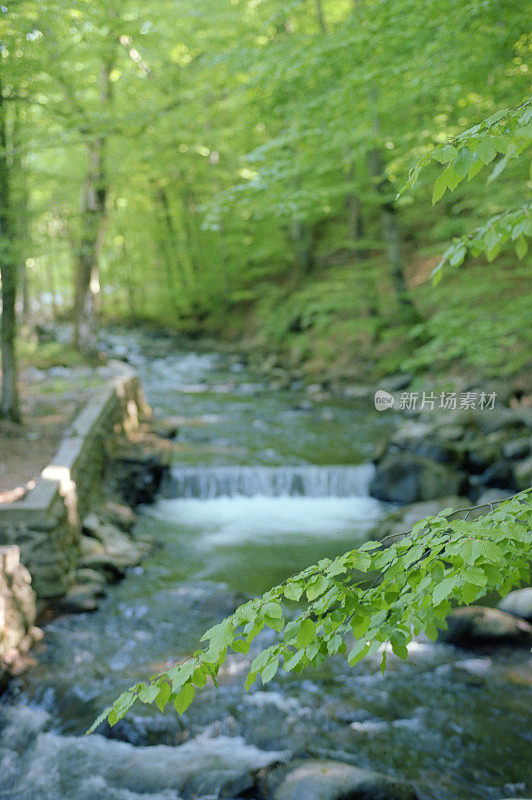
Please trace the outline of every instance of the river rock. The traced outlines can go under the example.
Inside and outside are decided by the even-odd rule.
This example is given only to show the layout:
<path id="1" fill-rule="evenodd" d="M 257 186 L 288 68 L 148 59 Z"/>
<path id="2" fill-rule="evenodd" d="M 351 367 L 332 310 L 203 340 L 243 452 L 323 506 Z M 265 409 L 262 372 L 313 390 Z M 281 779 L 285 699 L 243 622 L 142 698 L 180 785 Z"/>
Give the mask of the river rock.
<path id="1" fill-rule="evenodd" d="M 531 449 L 531 437 L 519 437 L 521 438 L 510 440 L 503 445 L 503 453 L 506 458 L 512 460 L 517 460 L 525 458 L 530 455 Z"/>
<path id="2" fill-rule="evenodd" d="M 99 571 L 88 568 L 81 568 L 76 571 L 75 582 L 82 585 L 87 584 L 95 584 L 99 583 L 102 587 L 106 582 L 106 577 Z"/>
<path id="3" fill-rule="evenodd" d="M 498 604 L 498 608 L 505 612 L 522 618 L 528 620 L 532 620 L 532 587 L 522 588 L 511 592 L 502 599 Z"/>
<path id="4" fill-rule="evenodd" d="M 506 643 L 529 646 L 532 642 L 532 625 L 522 619 L 498 609 L 479 606 L 471 606 L 455 609 L 447 618 L 448 630 L 440 632 L 440 638 L 444 641 L 463 646 L 475 646 L 493 643 Z"/>
<path id="5" fill-rule="evenodd" d="M 175 438 L 179 432 L 179 425 L 176 418 L 168 417 L 168 418 L 153 420 L 151 426 L 152 431 L 159 437 L 171 440 Z"/>
<path id="6" fill-rule="evenodd" d="M 523 490 L 529 488 L 532 484 L 532 455 L 526 459 L 514 463 L 514 472 L 517 485 L 519 490 Z"/>
<path id="7" fill-rule="evenodd" d="M 428 516 L 436 515 L 445 508 L 452 508 L 454 511 L 470 507 L 471 503 L 467 497 L 455 496 L 454 495 L 430 501 L 424 501 L 403 506 L 387 515 L 376 527 L 372 529 L 369 535 L 370 539 L 382 539 L 402 534 L 408 533 L 416 523 Z"/>
<path id="8" fill-rule="evenodd" d="M 117 577 L 123 576 L 127 568 L 138 564 L 149 550 L 149 546 L 143 543 L 132 541 L 117 529 L 107 525 L 102 525 L 99 530 L 99 538 L 82 535 L 80 539 L 80 554 L 79 567 L 100 570 L 109 570 Z"/>
<path id="9" fill-rule="evenodd" d="M 441 441 L 448 442 L 459 442 L 464 438 L 465 430 L 464 426 L 456 424 L 455 425 L 449 424 L 444 424 L 436 428 L 436 434 Z"/>
<path id="10" fill-rule="evenodd" d="M 458 495 L 463 479 L 460 473 L 434 461 L 408 453 L 389 454 L 376 466 L 376 470 L 369 489 L 370 495 L 382 501 L 396 503 L 405 504 L 434 499 L 448 495 Z"/>
<path id="11" fill-rule="evenodd" d="M 417 800 L 417 795 L 412 786 L 378 773 L 333 760 L 299 760 L 290 765 L 289 770 L 281 779 L 280 783 L 276 786 L 276 775 L 271 776 L 268 795 L 275 800 L 344 800 L 348 798 L 360 798 L 360 800 Z"/>
<path id="12" fill-rule="evenodd" d="M 455 459 L 455 449 L 452 447 L 431 437 L 423 437 L 419 438 L 409 437 L 405 437 L 401 439 L 394 438 L 394 445 L 397 450 L 406 452 L 441 463 L 449 463 Z"/>
<path id="13" fill-rule="evenodd" d="M 138 454 L 138 450 L 131 453 L 127 452 L 121 453 L 114 458 L 112 464 L 112 475 L 119 494 L 129 506 L 134 508 L 141 504 L 148 504 L 154 501 L 164 476 L 168 469 L 167 465 L 163 464 L 160 459 L 152 455 L 143 456 Z"/>
<path id="14" fill-rule="evenodd" d="M 136 521 L 136 515 L 129 506 L 115 501 L 107 501 L 101 509 L 101 517 L 122 530 L 128 532 L 132 529 Z"/>
<path id="15" fill-rule="evenodd" d="M 507 461 L 500 460 L 493 464 L 478 477 L 478 484 L 484 486 L 511 490 L 515 491 L 517 487 L 512 465 Z"/>
<path id="16" fill-rule="evenodd" d="M 135 541 L 121 531 L 116 526 L 109 524 L 100 524 L 93 535 L 102 543 L 106 553 L 116 559 L 119 559 L 124 566 L 133 566 L 139 563 L 142 558 L 152 549 L 145 542 Z"/>
<path id="17" fill-rule="evenodd" d="M 414 377 L 412 373 L 397 373 L 399 374 L 392 375 L 382 379 L 379 382 L 378 388 L 391 393 L 397 392 L 406 389 L 411 384 Z"/>
<path id="18" fill-rule="evenodd" d="M 98 607 L 98 603 L 97 596 L 101 596 L 101 585 L 98 585 L 99 592 L 93 593 L 89 590 L 90 584 L 85 584 L 82 586 L 74 585 L 65 595 L 57 599 L 53 604 L 54 610 L 59 613 L 70 614 L 76 614 L 96 611 Z"/>
<path id="19" fill-rule="evenodd" d="M 476 505 L 492 504 L 500 502 L 512 496 L 512 492 L 504 489 L 492 488 L 485 491 L 478 497 L 476 501 Z"/>

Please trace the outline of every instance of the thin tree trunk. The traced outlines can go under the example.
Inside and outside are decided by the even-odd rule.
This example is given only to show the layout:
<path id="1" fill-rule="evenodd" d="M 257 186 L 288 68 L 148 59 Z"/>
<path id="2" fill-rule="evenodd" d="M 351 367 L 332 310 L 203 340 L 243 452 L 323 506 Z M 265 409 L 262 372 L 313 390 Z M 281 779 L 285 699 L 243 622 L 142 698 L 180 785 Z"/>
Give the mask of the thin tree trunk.
<path id="1" fill-rule="evenodd" d="M 358 256 L 363 258 L 364 254 L 360 250 L 356 244 L 363 234 L 363 222 L 361 214 L 361 210 L 360 201 L 357 195 L 353 194 L 349 194 L 346 199 L 348 219 L 348 226 L 349 236 Z"/>
<path id="2" fill-rule="evenodd" d="M 295 260 L 298 276 L 310 274 L 313 270 L 315 265 L 314 258 L 314 233 L 312 227 L 307 223 L 301 220 L 293 219 L 291 227 L 291 234 L 295 249 Z"/>
<path id="3" fill-rule="evenodd" d="M 167 244 L 166 248 L 163 244 L 163 237 L 159 239 L 160 250 L 164 261 L 166 272 L 168 294 L 170 302 L 170 307 L 178 317 L 183 309 L 178 301 L 179 292 L 183 293 L 186 288 L 186 280 L 180 268 L 178 267 L 179 274 L 176 274 L 175 268 L 178 262 L 176 256 L 177 238 L 172 219 L 167 195 L 163 186 L 157 186 L 155 192 L 156 201 L 159 207 L 166 232 L 165 237 Z"/>
<path id="4" fill-rule="evenodd" d="M 0 272 L 2 284 L 2 312 L 0 333 L 2 362 L 2 388 L 0 402 L 0 417 L 15 422 L 20 422 L 20 411 L 18 393 L 16 355 L 15 347 L 16 321 L 17 264 L 14 249 L 14 235 L 10 204 L 10 180 L 6 148 L 6 109 L 2 83 L 0 78 Z"/>
<path id="5" fill-rule="evenodd" d="M 404 277 L 404 268 L 401 251 L 401 239 L 396 214 L 396 208 L 391 198 L 391 187 L 385 173 L 382 151 L 377 147 L 368 152 L 367 159 L 369 173 L 374 182 L 378 192 L 383 198 L 380 209 L 382 233 L 387 252 L 390 278 L 399 306 L 399 313 L 402 321 L 409 324 L 420 322 L 421 318 L 413 302 Z M 378 137 L 378 120 L 374 120 L 374 130 Z"/>
<path id="6" fill-rule="evenodd" d="M 51 298 L 52 315 L 54 319 L 57 319 L 58 310 L 56 292 L 56 284 L 53 263 L 53 257 L 46 256 L 44 259 L 48 288 Z"/>
<path id="7" fill-rule="evenodd" d="M 13 209 L 16 214 L 16 233 L 17 243 L 16 256 L 19 266 L 19 280 L 22 302 L 22 316 L 24 323 L 28 321 L 30 313 L 29 283 L 26 259 L 30 247 L 31 231 L 29 221 L 29 201 L 26 177 L 20 155 L 20 139 L 21 123 L 19 106 L 15 104 L 12 131 L 13 150 L 12 169 L 12 175 L 17 184 L 18 190 L 12 201 Z"/>
<path id="8" fill-rule="evenodd" d="M 74 297 L 74 328 L 73 343 L 75 347 L 94 359 L 97 353 L 97 314 L 100 294 L 99 273 L 99 262 L 105 234 L 106 212 L 106 204 L 108 189 L 105 160 L 106 156 L 106 135 L 101 135 L 94 141 L 88 142 L 88 171 L 81 199 L 81 232 L 80 243 L 75 262 Z M 103 63 L 100 74 L 100 98 L 103 107 L 108 107 L 112 98 L 110 75 L 113 61 L 111 59 Z"/>
<path id="9" fill-rule="evenodd" d="M 316 12 L 320 29 L 322 33 L 326 33 L 327 29 L 324 16 L 322 4 L 322 0 L 315 0 Z"/>

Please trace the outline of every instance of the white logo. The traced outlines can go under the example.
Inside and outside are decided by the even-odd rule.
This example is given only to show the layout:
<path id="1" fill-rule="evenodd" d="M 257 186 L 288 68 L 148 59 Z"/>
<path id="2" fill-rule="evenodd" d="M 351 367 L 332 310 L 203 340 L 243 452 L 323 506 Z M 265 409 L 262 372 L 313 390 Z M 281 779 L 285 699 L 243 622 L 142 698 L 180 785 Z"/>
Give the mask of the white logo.
<path id="1" fill-rule="evenodd" d="M 390 408 L 394 405 L 394 399 L 393 395 L 388 392 L 384 390 L 376 390 L 374 398 L 375 408 L 379 411 L 383 411 Z"/>

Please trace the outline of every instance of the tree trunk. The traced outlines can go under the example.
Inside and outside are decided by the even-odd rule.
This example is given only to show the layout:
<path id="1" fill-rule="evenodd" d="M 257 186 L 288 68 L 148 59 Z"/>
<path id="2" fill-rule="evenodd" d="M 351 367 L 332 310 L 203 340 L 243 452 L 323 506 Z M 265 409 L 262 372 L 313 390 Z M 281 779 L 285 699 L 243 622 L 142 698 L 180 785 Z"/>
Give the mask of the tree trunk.
<path id="1" fill-rule="evenodd" d="M 2 388 L 0 402 L 0 418 L 20 423 L 20 414 L 18 394 L 16 356 L 15 346 L 16 320 L 17 262 L 15 257 L 13 224 L 11 216 L 9 174 L 6 147 L 6 114 L 2 83 L 0 78 L 0 272 L 2 284 L 2 311 L 0 336 L 2 361 Z"/>
<path id="2" fill-rule="evenodd" d="M 97 336 L 98 330 L 97 315 L 100 292 L 99 275 L 99 261 L 105 233 L 106 213 L 106 204 L 108 189 L 105 165 L 106 143 L 105 135 L 101 135 L 94 141 L 88 142 L 88 171 L 81 198 L 81 230 L 80 243 L 75 262 L 74 295 L 74 324 L 73 345 L 92 359 L 97 355 Z M 112 98 L 110 76 L 113 60 L 108 60 L 102 66 L 100 76 L 100 95 L 102 106 L 108 106 Z"/>
<path id="3" fill-rule="evenodd" d="M 299 277 L 310 274 L 313 270 L 315 265 L 314 258 L 314 233 L 312 227 L 307 223 L 303 221 L 294 219 L 291 226 L 291 234 L 295 249 L 295 260 L 297 271 Z"/>
<path id="4" fill-rule="evenodd" d="M 381 223 L 383 239 L 387 249 L 389 272 L 391 281 L 399 306 L 399 312 L 401 320 L 408 324 L 420 322 L 421 318 L 411 298 L 404 276 L 404 269 L 401 251 L 401 240 L 396 215 L 396 209 L 390 196 L 391 188 L 385 174 L 381 149 L 375 148 L 368 153 L 367 159 L 369 172 L 375 184 L 378 193 L 384 197 L 381 206 Z M 378 123 L 375 121 L 374 128 L 378 134 Z"/>
<path id="5" fill-rule="evenodd" d="M 50 257 L 46 256 L 44 260 L 48 290 L 51 296 L 52 315 L 54 320 L 57 319 L 58 309 L 56 291 L 56 285 L 53 261 Z"/>
<path id="6" fill-rule="evenodd" d="M 21 146 L 21 138 L 20 134 L 22 125 L 19 107 L 15 103 L 12 128 L 12 141 L 13 155 L 11 167 L 12 181 L 16 181 L 17 191 L 12 193 L 12 199 L 11 203 L 15 214 L 14 227 L 17 244 L 15 255 L 18 262 L 20 292 L 22 300 L 22 321 L 28 322 L 31 310 L 30 305 L 29 284 L 28 271 L 26 265 L 26 259 L 31 246 L 31 230 L 29 218 L 29 200 L 27 180 L 20 154 Z"/>
<path id="7" fill-rule="evenodd" d="M 166 248 L 160 239 L 160 246 L 166 270 L 167 288 L 170 301 L 170 307 L 178 318 L 184 308 L 179 301 L 179 295 L 185 293 L 189 302 L 191 301 L 191 287 L 184 272 L 181 268 L 178 253 L 179 245 L 177 233 L 174 227 L 168 196 L 164 186 L 160 185 L 156 187 L 156 200 L 159 206 L 166 233 Z"/>
<path id="8" fill-rule="evenodd" d="M 320 29 L 322 33 L 326 33 L 327 31 L 323 10 L 322 4 L 322 0 L 315 0 L 316 12 Z"/>

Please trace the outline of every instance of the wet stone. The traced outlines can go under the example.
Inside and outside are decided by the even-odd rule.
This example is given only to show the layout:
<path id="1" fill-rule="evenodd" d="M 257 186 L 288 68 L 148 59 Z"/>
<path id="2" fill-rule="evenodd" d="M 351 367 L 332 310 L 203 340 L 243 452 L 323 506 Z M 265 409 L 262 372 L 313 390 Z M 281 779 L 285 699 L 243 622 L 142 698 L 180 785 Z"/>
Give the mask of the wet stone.
<path id="1" fill-rule="evenodd" d="M 413 787 L 376 772 L 370 771 L 340 762 L 329 760 L 310 760 L 295 762 L 276 787 L 275 775 L 269 782 L 271 787 L 268 796 L 276 800 L 344 800 L 348 798 L 364 800 L 375 798 L 379 800 L 417 800 L 418 796 Z"/>

